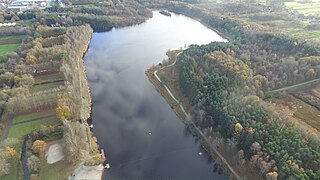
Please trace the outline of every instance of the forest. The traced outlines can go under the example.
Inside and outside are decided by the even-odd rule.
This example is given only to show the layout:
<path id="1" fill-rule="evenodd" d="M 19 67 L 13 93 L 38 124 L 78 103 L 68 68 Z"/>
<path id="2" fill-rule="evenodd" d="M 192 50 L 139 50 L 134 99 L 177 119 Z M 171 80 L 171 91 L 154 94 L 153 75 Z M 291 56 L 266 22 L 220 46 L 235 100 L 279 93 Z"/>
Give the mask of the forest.
<path id="1" fill-rule="evenodd" d="M 301 130 L 292 119 L 291 115 L 277 110 L 277 106 L 268 101 L 268 92 L 278 89 L 320 78 L 320 68 L 319 64 L 320 50 L 319 45 L 310 43 L 305 40 L 288 36 L 284 34 L 274 32 L 259 26 L 251 26 L 245 22 L 212 13 L 208 13 L 197 6 L 182 5 L 173 3 L 168 8 L 173 12 L 185 14 L 200 19 L 203 23 L 224 35 L 230 41 L 226 43 L 214 42 L 203 46 L 193 45 L 189 46 L 178 58 L 179 81 L 180 89 L 189 100 L 192 106 L 191 112 L 195 123 L 208 134 L 218 131 L 226 139 L 230 139 L 236 143 L 239 150 L 238 154 L 240 166 L 250 165 L 259 171 L 262 176 L 268 179 L 320 179 L 320 142 L 316 135 L 310 130 Z"/>

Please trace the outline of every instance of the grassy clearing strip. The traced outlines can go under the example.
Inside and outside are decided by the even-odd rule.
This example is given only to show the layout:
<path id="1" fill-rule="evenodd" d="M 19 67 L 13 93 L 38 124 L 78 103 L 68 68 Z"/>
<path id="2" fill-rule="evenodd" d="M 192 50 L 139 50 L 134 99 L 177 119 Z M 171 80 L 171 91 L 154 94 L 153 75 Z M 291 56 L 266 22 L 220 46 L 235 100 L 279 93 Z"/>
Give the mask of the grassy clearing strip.
<path id="1" fill-rule="evenodd" d="M 31 88 L 31 91 L 32 93 L 42 91 L 44 90 L 56 88 L 62 85 L 64 85 L 64 81 L 59 81 L 61 82 L 56 82 L 45 84 L 36 85 Z"/>
<path id="2" fill-rule="evenodd" d="M 15 36 L 0 36 L 0 44 L 17 44 L 22 42 L 22 40 L 27 36 L 23 35 L 19 35 Z"/>
<path id="3" fill-rule="evenodd" d="M 35 113 L 22 115 L 14 117 L 15 118 L 11 121 L 14 123 L 21 122 L 33 119 L 44 117 L 52 115 L 55 115 L 55 112 L 53 111 L 49 111 L 51 112 L 41 113 Z"/>
<path id="4" fill-rule="evenodd" d="M 55 73 L 57 74 L 52 74 L 46 75 L 36 76 L 35 79 L 35 84 L 39 84 L 48 82 L 52 82 L 62 80 L 64 80 L 64 76 L 60 73 Z"/>
<path id="5" fill-rule="evenodd" d="M 1 56 L 13 51 L 16 51 L 17 49 L 20 45 L 22 41 L 26 36 L 22 35 L 18 35 L 20 36 L 0 36 L 0 56 Z"/>
<path id="6" fill-rule="evenodd" d="M 21 139 L 26 135 L 31 133 L 32 132 L 37 131 L 40 129 L 41 125 L 47 126 L 50 125 L 59 125 L 60 123 L 60 121 L 55 117 L 50 117 L 42 120 L 30 122 L 31 123 L 20 124 L 13 126 L 12 127 L 9 133 L 9 138 L 14 138 Z M 17 149 L 21 149 L 21 146 L 20 148 Z"/>
<path id="7" fill-rule="evenodd" d="M 0 56 L 3 55 L 4 55 L 10 52 L 17 50 L 20 45 L 20 43 L 18 44 L 1 44 L 0 47 Z"/>

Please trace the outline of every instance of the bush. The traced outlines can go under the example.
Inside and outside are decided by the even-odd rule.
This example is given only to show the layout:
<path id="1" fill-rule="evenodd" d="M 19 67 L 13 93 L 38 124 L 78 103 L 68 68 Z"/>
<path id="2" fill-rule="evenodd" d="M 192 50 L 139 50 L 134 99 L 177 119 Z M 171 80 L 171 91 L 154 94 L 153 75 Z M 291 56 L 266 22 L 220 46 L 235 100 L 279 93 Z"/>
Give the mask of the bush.
<path id="1" fill-rule="evenodd" d="M 67 106 L 60 106 L 56 108 L 56 112 L 57 116 L 60 120 L 65 120 L 70 118 L 71 116 L 71 111 L 69 107 Z"/>
<path id="2" fill-rule="evenodd" d="M 43 155 L 47 145 L 46 146 L 46 142 L 41 140 L 37 140 L 33 143 L 32 148 L 33 152 L 39 154 L 39 155 Z"/>
<path id="3" fill-rule="evenodd" d="M 0 177 L 3 176 L 8 175 L 10 172 L 11 164 L 10 162 L 11 158 L 10 154 L 6 151 L 5 150 L 1 150 L 0 153 Z"/>
<path id="4" fill-rule="evenodd" d="M 32 155 L 28 158 L 27 163 L 27 164 L 29 171 L 33 174 L 37 173 L 39 172 L 40 160 L 37 156 L 33 155 Z"/>

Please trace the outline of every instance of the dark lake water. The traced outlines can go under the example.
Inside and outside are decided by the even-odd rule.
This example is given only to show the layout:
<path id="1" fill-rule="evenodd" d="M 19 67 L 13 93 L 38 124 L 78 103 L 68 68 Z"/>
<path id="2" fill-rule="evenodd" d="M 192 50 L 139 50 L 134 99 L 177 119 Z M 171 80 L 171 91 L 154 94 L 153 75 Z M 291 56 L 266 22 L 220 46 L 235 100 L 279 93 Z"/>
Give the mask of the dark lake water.
<path id="1" fill-rule="evenodd" d="M 93 132 L 97 137 L 101 148 L 105 150 L 107 160 L 111 167 L 104 173 L 104 179 L 121 179 L 128 178 L 151 179 L 157 178 L 186 179 L 227 179 L 225 175 L 214 171 L 214 161 L 207 155 L 193 136 L 189 132 L 160 94 L 155 89 L 145 76 L 145 70 L 153 64 L 157 64 L 166 58 L 165 52 L 169 49 L 176 49 L 192 44 L 204 44 L 214 41 L 223 41 L 223 38 L 196 21 L 181 15 L 174 15 L 170 17 L 162 15 L 155 11 L 153 18 L 140 25 L 116 29 L 103 33 L 94 33 L 91 42 L 90 47 L 84 59 L 93 100 Z M 199 156 L 199 152 L 204 153 Z"/>

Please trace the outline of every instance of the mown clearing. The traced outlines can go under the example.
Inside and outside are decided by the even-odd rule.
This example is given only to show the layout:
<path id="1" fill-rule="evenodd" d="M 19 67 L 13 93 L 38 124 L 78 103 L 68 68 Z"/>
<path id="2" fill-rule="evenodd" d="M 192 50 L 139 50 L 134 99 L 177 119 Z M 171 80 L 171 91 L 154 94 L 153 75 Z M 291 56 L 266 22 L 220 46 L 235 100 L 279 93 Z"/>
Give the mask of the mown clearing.
<path id="1" fill-rule="evenodd" d="M 32 132 L 39 130 L 42 125 L 45 126 L 53 125 L 54 126 L 59 125 L 60 123 L 56 117 L 47 117 L 49 118 L 44 118 L 40 120 L 36 121 L 34 121 L 22 124 L 19 124 L 12 127 L 9 133 L 9 138 L 16 138 L 21 139 L 26 135 L 31 133 Z"/>
<path id="2" fill-rule="evenodd" d="M 28 114 L 19 115 L 13 118 L 12 122 L 15 123 L 19 122 L 23 122 L 29 120 L 40 118 L 46 117 L 49 116 L 55 115 L 55 112 L 52 110 L 51 110 L 47 112 L 40 112 Z"/>

